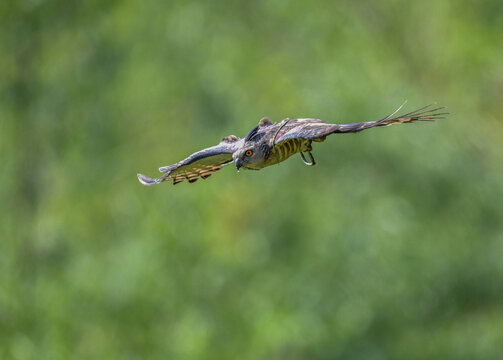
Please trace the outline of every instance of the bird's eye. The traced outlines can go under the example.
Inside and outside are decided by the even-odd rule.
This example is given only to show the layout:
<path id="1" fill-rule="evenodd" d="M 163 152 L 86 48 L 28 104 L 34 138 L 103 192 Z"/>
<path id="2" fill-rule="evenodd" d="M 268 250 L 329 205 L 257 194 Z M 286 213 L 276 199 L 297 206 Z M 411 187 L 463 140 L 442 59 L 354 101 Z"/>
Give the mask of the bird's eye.
<path id="1" fill-rule="evenodd" d="M 245 155 L 249 157 L 250 156 L 254 153 L 253 152 L 252 150 L 247 150 L 245 153 Z"/>

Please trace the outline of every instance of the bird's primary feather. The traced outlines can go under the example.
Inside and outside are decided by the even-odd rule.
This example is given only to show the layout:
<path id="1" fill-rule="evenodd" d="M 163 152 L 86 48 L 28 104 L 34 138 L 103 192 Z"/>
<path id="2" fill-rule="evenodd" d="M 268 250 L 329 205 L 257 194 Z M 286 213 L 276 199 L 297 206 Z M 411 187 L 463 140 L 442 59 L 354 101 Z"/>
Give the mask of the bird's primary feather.
<path id="1" fill-rule="evenodd" d="M 218 145 L 204 149 L 193 154 L 181 161 L 172 165 L 159 168 L 159 171 L 164 173 L 160 178 L 154 179 L 148 177 L 142 174 L 138 174 L 138 178 L 141 183 L 148 186 L 156 184 L 165 181 L 173 180 L 174 185 L 186 180 L 192 183 L 196 181 L 200 178 L 206 179 L 211 176 L 214 172 L 219 171 L 223 166 L 228 164 L 233 161 L 232 155 L 237 149 L 240 143 L 240 139 L 232 135 L 222 139 Z"/>

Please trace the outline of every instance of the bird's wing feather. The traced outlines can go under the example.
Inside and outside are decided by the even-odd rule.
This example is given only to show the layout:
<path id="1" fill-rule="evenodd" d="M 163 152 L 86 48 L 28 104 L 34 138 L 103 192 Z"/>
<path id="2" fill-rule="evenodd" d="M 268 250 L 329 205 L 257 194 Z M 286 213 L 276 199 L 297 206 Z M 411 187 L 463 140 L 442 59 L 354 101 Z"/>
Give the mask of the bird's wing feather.
<path id="1" fill-rule="evenodd" d="M 172 165 L 159 168 L 160 171 L 165 173 L 160 178 L 156 179 L 150 178 L 142 174 L 138 174 L 138 178 L 141 183 L 148 186 L 160 183 L 166 181 L 173 180 L 174 185 L 187 179 L 191 183 L 200 178 L 207 179 L 214 172 L 218 171 L 225 165 L 233 161 L 233 154 L 241 145 L 243 140 L 233 136 L 228 136 L 221 141 L 218 145 L 204 149 L 193 154 L 181 161 Z"/>
<path id="2" fill-rule="evenodd" d="M 395 117 L 392 117 L 401 109 L 402 105 L 396 111 L 380 120 L 374 121 L 340 124 L 332 124 L 326 123 L 318 119 L 300 119 L 292 120 L 291 123 L 285 125 L 279 132 L 276 139 L 275 144 L 282 142 L 289 139 L 300 138 L 312 140 L 322 139 L 326 136 L 335 133 L 358 132 L 370 128 L 378 126 L 387 126 L 395 124 L 408 123 L 419 121 L 432 121 L 443 118 L 447 113 L 442 111 L 443 107 L 432 108 L 432 104 L 406 114 Z"/>

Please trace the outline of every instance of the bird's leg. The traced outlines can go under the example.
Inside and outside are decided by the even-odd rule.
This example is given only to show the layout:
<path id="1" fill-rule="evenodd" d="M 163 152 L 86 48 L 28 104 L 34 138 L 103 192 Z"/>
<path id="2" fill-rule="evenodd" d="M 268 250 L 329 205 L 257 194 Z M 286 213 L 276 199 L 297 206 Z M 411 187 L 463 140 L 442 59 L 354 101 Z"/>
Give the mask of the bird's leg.
<path id="1" fill-rule="evenodd" d="M 316 162 L 310 150 L 307 150 L 307 152 L 310 158 L 311 162 L 309 162 L 306 160 L 304 155 L 303 152 L 300 152 L 301 157 L 303 162 L 308 166 L 312 166 L 316 164 Z"/>
<path id="2" fill-rule="evenodd" d="M 305 146 L 304 151 L 306 151 L 309 155 L 311 161 L 309 163 L 305 158 L 303 151 L 300 151 L 300 154 L 303 162 L 308 166 L 312 166 L 316 164 L 316 162 L 311 152 L 312 151 L 311 140 L 309 140 L 304 144 Z"/>

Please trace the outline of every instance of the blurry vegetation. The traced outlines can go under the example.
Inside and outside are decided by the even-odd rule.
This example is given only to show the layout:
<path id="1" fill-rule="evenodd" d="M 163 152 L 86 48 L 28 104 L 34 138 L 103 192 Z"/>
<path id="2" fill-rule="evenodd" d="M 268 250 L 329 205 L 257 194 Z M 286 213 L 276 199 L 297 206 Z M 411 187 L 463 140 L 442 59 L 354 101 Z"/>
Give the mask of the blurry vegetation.
<path id="1" fill-rule="evenodd" d="M 0 359 L 500 359 L 503 341 L 503 49 L 501 45 L 502 1 L 249 1 L 117 1 L 9 0 L 0 2 L 0 272 Z M 264 115 L 277 122 L 286 117 L 317 117 L 330 122 L 371 121 L 389 113 L 407 98 L 407 111 L 436 101 L 449 107 L 450 117 L 442 121 L 370 130 L 357 135 L 335 135 L 314 148 L 319 165 L 308 169 L 298 157 L 259 172 L 237 172 L 230 166 L 203 183 L 143 187 L 135 178 L 138 171 L 154 176 L 159 166 L 169 165 L 231 133 L 242 137 Z"/>

